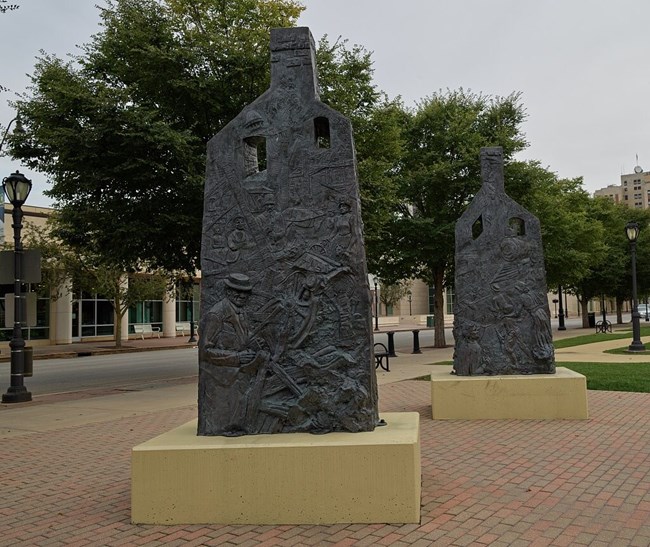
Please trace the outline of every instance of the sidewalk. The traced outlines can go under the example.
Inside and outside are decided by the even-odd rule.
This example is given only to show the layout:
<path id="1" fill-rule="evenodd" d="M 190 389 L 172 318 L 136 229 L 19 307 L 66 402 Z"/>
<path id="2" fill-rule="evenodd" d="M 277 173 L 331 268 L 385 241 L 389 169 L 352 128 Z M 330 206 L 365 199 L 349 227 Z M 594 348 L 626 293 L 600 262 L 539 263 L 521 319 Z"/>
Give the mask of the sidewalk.
<path id="1" fill-rule="evenodd" d="M 5 478 L 0 506 L 0 545 L 418 545 L 535 545 L 650 545 L 650 393 L 589 392 L 590 419 L 586 421 L 432 421 L 429 382 L 410 380 L 428 374 L 433 362 L 450 361 L 454 348 L 435 349 L 424 346 L 422 355 L 402 354 L 390 360 L 391 372 L 378 372 L 381 412 L 414 411 L 421 413 L 422 523 L 406 525 L 260 526 L 137 526 L 130 524 L 130 450 L 134 446 L 196 417 L 196 386 L 194 382 L 156 389 L 34 405 L 29 403 L 0 407 L 0 470 Z M 189 346 L 186 338 L 127 342 L 135 350 Z M 587 345 L 557 351 L 557 360 L 579 361 L 576 355 L 605 356 Z M 110 343 L 75 345 L 74 351 L 106 351 Z M 559 336 L 588 334 L 592 331 L 571 329 Z M 598 343 L 624 347 L 626 339 Z M 42 357 L 62 353 L 43 347 Z M 650 356 L 630 356 L 648 362 Z M 629 356 L 617 355 L 616 362 Z"/>

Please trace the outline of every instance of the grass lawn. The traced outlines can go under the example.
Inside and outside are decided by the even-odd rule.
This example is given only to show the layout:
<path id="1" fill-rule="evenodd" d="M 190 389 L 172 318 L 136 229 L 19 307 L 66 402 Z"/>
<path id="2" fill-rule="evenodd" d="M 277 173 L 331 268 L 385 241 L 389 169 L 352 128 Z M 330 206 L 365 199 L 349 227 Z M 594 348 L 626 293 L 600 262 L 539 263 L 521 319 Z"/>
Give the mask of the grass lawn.
<path id="1" fill-rule="evenodd" d="M 604 350 L 604 353 L 614 354 L 629 355 L 633 354 L 634 355 L 650 355 L 650 343 L 645 346 L 647 347 L 646 351 L 629 352 L 628 349 L 629 345 L 619 348 L 607 350 Z"/>
<path id="2" fill-rule="evenodd" d="M 650 362 L 646 363 L 592 363 L 570 362 L 557 362 L 555 366 L 566 367 L 587 377 L 587 389 L 592 390 L 621 391 L 650 393 Z M 430 375 L 415 378 L 426 381 L 430 381 Z M 434 363 L 438 365 L 452 365 L 451 361 Z"/>
<path id="3" fill-rule="evenodd" d="M 601 333 L 594 333 L 556 340 L 553 343 L 556 349 L 576 346 L 612 340 L 629 338 L 631 342 L 632 334 L 631 326 L 629 330 L 618 330 L 612 333 L 605 334 Z M 640 330 L 641 336 L 650 336 L 650 326 L 642 326 Z"/>
<path id="4" fill-rule="evenodd" d="M 563 362 L 556 364 L 570 369 L 586 376 L 587 380 L 587 388 L 591 390 L 626 391 L 650 393 L 650 362 L 646 363 L 589 363 Z"/>

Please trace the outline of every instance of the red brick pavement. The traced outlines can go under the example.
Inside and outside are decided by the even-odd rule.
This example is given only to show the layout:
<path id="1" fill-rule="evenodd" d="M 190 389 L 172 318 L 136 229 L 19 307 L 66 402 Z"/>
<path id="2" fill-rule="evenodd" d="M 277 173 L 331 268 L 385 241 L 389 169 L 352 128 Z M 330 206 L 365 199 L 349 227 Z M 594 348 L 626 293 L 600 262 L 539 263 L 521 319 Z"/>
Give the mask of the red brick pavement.
<path id="1" fill-rule="evenodd" d="M 417 411 L 421 412 L 422 462 L 422 523 L 405 525 L 255 526 L 198 525 L 188 526 L 138 526 L 130 524 L 130 448 L 194 417 L 196 407 L 158 412 L 119 420 L 3 439 L 0 449 L 2 492 L 0 499 L 0 545 L 186 545 L 416 545 L 493 545 L 497 546 L 650 545 L 650 394 L 589 392 L 590 421 L 481 421 L 435 422 L 430 418 L 429 383 L 409 381 L 380 386 L 381 406 L 384 411 Z"/>

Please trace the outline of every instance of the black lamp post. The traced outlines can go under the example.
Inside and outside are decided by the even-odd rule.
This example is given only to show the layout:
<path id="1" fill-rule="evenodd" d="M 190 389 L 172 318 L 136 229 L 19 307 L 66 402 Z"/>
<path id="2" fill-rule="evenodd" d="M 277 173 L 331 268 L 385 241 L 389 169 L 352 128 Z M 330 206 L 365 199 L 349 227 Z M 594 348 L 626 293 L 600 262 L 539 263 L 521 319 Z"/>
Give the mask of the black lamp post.
<path id="1" fill-rule="evenodd" d="M 190 337 L 187 343 L 196 343 L 197 340 L 195 334 L 194 307 L 194 283 L 191 277 L 189 281 L 190 301 Z"/>
<path id="2" fill-rule="evenodd" d="M 25 353 L 25 342 L 22 336 L 23 309 L 22 282 L 23 250 L 21 239 L 22 221 L 23 216 L 22 207 L 32 189 L 32 182 L 17 171 L 3 179 L 3 189 L 13 207 L 12 220 L 12 226 L 14 233 L 14 323 L 12 336 L 9 346 L 11 351 L 10 368 L 10 385 L 6 393 L 2 395 L 2 403 L 15 403 L 32 401 L 31 394 L 24 385 Z"/>
<path id="3" fill-rule="evenodd" d="M 645 351 L 645 345 L 641 342 L 640 335 L 640 315 L 638 311 L 637 290 L 636 265 L 636 244 L 639 233 L 639 225 L 635 222 L 628 222 L 625 227 L 626 235 L 630 243 L 632 274 L 632 302 L 633 306 L 632 313 L 633 340 L 630 346 L 628 347 L 628 351 L 634 352 L 639 351 Z"/>
<path id="4" fill-rule="evenodd" d="M 412 294 L 410 290 L 409 290 L 407 294 L 409 305 L 409 316 L 413 315 L 412 314 Z"/>
<path id="5" fill-rule="evenodd" d="M 564 309 L 562 295 L 562 287 L 560 284 L 558 287 L 558 298 L 559 304 L 558 315 L 559 323 L 558 330 L 562 331 L 566 330 L 564 319 L 565 315 L 564 314 Z"/>
<path id="6" fill-rule="evenodd" d="M 648 296 L 646 296 L 645 301 L 645 320 L 646 322 L 650 321 L 649 311 L 648 308 Z"/>
<path id="7" fill-rule="evenodd" d="M 557 311 L 557 307 L 558 299 L 556 298 L 552 300 L 552 301 L 554 305 L 554 317 L 557 318 L 558 316 Z"/>
<path id="8" fill-rule="evenodd" d="M 0 151 L 3 148 L 12 124 L 15 122 L 15 126 L 14 133 L 23 133 L 24 131 L 21 122 L 20 116 L 16 116 L 16 117 L 9 121 L 2 137 L 0 141 Z"/>
<path id="9" fill-rule="evenodd" d="M 379 312 L 378 286 L 378 280 L 375 276 L 375 278 L 373 278 L 374 287 L 375 307 L 375 331 L 379 331 L 379 324 L 378 320 Z"/>
<path id="10" fill-rule="evenodd" d="M 568 318 L 568 294 L 566 290 L 565 289 L 564 295 L 565 303 L 564 308 L 565 318 Z"/>

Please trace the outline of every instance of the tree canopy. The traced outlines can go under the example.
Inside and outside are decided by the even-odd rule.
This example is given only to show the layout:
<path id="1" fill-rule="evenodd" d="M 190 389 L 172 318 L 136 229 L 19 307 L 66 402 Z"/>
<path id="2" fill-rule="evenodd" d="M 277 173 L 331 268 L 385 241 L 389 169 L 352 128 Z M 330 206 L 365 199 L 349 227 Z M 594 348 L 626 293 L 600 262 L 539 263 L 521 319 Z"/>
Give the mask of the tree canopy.
<path id="1" fill-rule="evenodd" d="M 10 4 L 9 5 L 8 0 L 0 0 L 0 13 L 5 13 L 19 8 L 19 5 L 15 4 Z"/>
<path id="2" fill-rule="evenodd" d="M 217 131 L 268 86 L 268 39 L 270 27 L 293 25 L 302 9 L 296 2 L 284 0 L 221 2 L 186 0 L 111 0 L 101 9 L 102 29 L 74 61 L 66 62 L 46 54 L 36 63 L 30 96 L 16 103 L 25 132 L 11 140 L 12 152 L 31 168 L 48 174 L 53 184 L 48 192 L 61 212 L 57 236 L 77 247 L 92 246 L 124 268 L 156 268 L 193 273 L 199 266 L 199 259 L 206 143 Z"/>
<path id="3" fill-rule="evenodd" d="M 35 66 L 30 94 L 15 104 L 23 120 L 24 133 L 10 137 L 13 154 L 31 168 L 48 174 L 53 185 L 47 194 L 53 198 L 60 212 L 57 236 L 75 247 L 89 246 L 100 251 L 122 268 L 157 269 L 193 274 L 199 267 L 206 142 L 269 86 L 269 28 L 293 26 L 304 7 L 291 0 L 238 0 L 230 3 L 205 0 L 111 0 L 101 9 L 102 29 L 74 60 L 69 62 L 44 54 Z M 353 119 L 357 136 L 363 200 L 367 203 L 367 228 L 377 231 L 387 215 L 379 193 L 390 195 L 392 188 L 385 179 L 395 157 L 392 141 L 380 155 L 373 141 L 378 131 L 394 131 L 388 101 L 376 112 L 382 97 L 373 84 L 371 55 L 360 46 L 349 47 L 341 38 L 332 43 L 325 37 L 320 40 L 317 55 L 322 100 Z"/>
<path id="4" fill-rule="evenodd" d="M 517 93 L 506 97 L 491 97 L 460 89 L 452 91 L 440 91 L 423 100 L 414 111 L 404 110 L 403 152 L 395 177 L 398 203 L 391 221 L 386 228 L 379 274 L 388 283 L 393 283 L 404 277 L 420 278 L 435 288 L 434 309 L 435 347 L 446 346 L 444 331 L 443 295 L 453 269 L 455 223 L 480 187 L 480 148 L 484 146 L 503 146 L 505 161 L 527 145 L 520 128 L 526 114 Z"/>

